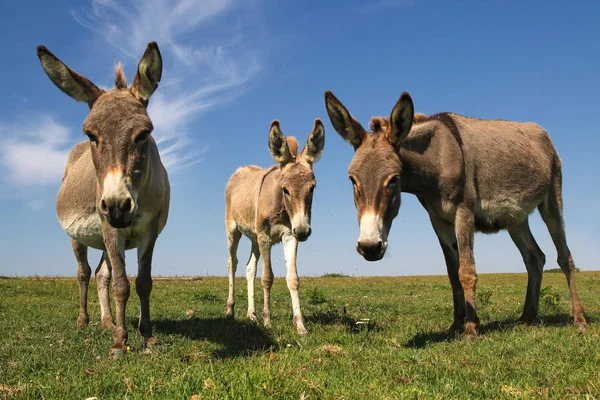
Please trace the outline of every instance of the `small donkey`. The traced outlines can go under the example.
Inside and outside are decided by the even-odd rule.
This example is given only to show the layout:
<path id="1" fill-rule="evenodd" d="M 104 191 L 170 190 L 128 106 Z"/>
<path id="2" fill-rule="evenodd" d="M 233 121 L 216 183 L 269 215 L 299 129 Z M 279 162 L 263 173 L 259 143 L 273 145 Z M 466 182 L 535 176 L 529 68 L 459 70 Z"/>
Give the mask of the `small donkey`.
<path id="1" fill-rule="evenodd" d="M 571 296 L 574 321 L 582 329 L 585 325 L 584 311 L 575 286 L 575 266 L 566 242 L 562 210 L 561 161 L 546 131 L 537 124 L 495 120 L 481 120 L 450 113 L 442 113 L 427 117 L 422 114 L 415 115 L 412 99 L 408 93 L 403 93 L 388 118 L 371 118 L 372 133 L 367 133 L 333 94 L 327 90 L 325 94 L 326 109 L 336 131 L 354 147 L 355 154 L 348 171 L 353 187 L 360 228 L 357 250 L 367 261 L 377 261 L 384 256 L 391 225 L 400 208 L 400 192 L 414 193 L 427 211 L 444 254 L 453 293 L 454 307 L 454 322 L 451 329 L 461 329 L 465 321 L 464 336 L 474 337 L 479 323 L 475 308 L 475 288 L 477 281 L 473 248 L 475 231 L 494 233 L 505 228 L 522 255 L 528 274 L 527 294 L 521 319 L 530 323 L 537 317 L 542 273 L 545 257 L 531 233 L 527 218 L 537 206 L 558 251 L 558 263 L 566 276 Z"/>
<path id="2" fill-rule="evenodd" d="M 78 277 L 80 289 L 80 312 L 76 324 L 81 327 L 88 325 L 87 298 L 91 270 L 87 260 L 87 246 L 103 250 L 102 258 L 96 271 L 102 326 L 114 330 L 114 342 L 110 352 L 114 357 L 124 353 L 128 336 L 125 320 L 125 311 L 130 289 L 125 267 L 125 250 L 138 248 L 138 272 L 136 280 L 136 290 L 140 299 L 139 329 L 147 345 L 156 344 L 150 321 L 149 299 L 152 287 L 151 264 L 155 241 L 167 222 L 170 196 L 170 190 L 167 173 L 161 161 L 156 143 L 150 134 L 153 127 L 146 110 L 149 98 L 157 88 L 162 75 L 162 58 L 157 44 L 151 41 L 139 63 L 133 85 L 129 88 L 120 65 L 116 70 L 115 88 L 108 91 L 100 89 L 87 79 L 69 68 L 43 46 L 37 47 L 37 54 L 46 73 L 58 88 L 74 99 L 89 104 L 90 111 L 83 125 L 83 130 L 90 140 L 74 146 L 69 155 L 66 168 L 57 198 L 57 216 L 65 232 L 70 236 L 74 253 L 78 263 Z M 112 321 L 109 296 L 110 273 L 114 274 L 113 295 L 116 307 L 116 328 Z"/>
<path id="3" fill-rule="evenodd" d="M 274 244 L 282 241 L 287 268 L 287 285 L 291 295 L 293 310 L 293 321 L 298 333 L 303 336 L 307 333 L 300 307 L 298 290 L 299 282 L 296 265 L 296 260 L 298 241 L 306 241 L 311 233 L 310 223 L 313 194 L 316 182 L 313 172 L 313 164 L 320 158 L 324 145 L 324 128 L 320 120 L 316 118 L 313 129 L 301 154 L 297 156 L 298 144 L 294 137 L 285 137 L 281 131 L 278 120 L 272 122 L 269 134 L 269 147 L 274 160 L 280 165 L 265 169 L 254 166 L 241 167 L 231 176 L 227 184 L 225 193 L 226 209 L 225 218 L 229 252 L 228 268 L 229 276 L 229 292 L 226 315 L 230 317 L 234 317 L 234 278 L 238 261 L 236 256 L 239 241 L 242 233 L 252 241 L 252 250 L 247 266 L 248 308 L 248 318 L 255 321 L 256 317 L 254 305 L 254 283 L 258 260 L 262 255 L 263 261 L 262 283 L 264 292 L 263 319 L 265 326 L 270 326 L 270 292 L 273 281 L 273 275 L 271 263 L 271 249 Z"/>

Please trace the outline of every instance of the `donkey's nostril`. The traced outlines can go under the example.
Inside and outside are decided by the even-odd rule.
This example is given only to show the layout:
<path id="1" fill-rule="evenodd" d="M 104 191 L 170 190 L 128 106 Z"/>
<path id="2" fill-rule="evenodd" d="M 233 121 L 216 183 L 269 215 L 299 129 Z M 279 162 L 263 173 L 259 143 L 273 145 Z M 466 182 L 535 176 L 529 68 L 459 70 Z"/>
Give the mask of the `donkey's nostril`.
<path id="1" fill-rule="evenodd" d="M 104 199 L 102 199 L 100 203 L 100 211 L 105 214 L 108 213 L 108 207 Z"/>
<path id="2" fill-rule="evenodd" d="M 132 207 L 132 203 L 130 198 L 126 198 L 123 202 L 122 207 L 122 211 L 127 213 L 131 212 Z"/>

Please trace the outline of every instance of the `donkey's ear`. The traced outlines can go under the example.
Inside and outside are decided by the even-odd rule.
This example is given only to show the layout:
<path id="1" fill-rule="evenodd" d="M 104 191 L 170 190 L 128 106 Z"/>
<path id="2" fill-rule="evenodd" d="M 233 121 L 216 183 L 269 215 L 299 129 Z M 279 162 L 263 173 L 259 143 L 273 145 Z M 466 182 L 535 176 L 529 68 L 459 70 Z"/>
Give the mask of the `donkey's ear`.
<path id="1" fill-rule="evenodd" d="M 314 127 L 313 130 L 309 136 L 306 144 L 302 152 L 302 156 L 308 163 L 312 164 L 316 162 L 320 159 L 324 147 L 325 141 L 325 134 L 324 127 L 320 119 L 317 118 L 314 123 Z"/>
<path id="2" fill-rule="evenodd" d="M 411 97 L 407 92 L 403 92 L 400 98 L 393 109 L 390 118 L 390 125 L 391 129 L 388 131 L 387 138 L 390 143 L 396 148 L 397 148 L 400 143 L 408 134 L 412 126 L 414 115 L 414 106 Z"/>
<path id="3" fill-rule="evenodd" d="M 341 135 L 343 139 L 353 145 L 356 150 L 359 147 L 363 140 L 365 135 L 365 131 L 361 124 L 353 118 L 344 106 L 334 95 L 331 91 L 325 91 L 325 102 L 328 115 L 335 130 Z"/>
<path id="4" fill-rule="evenodd" d="M 150 42 L 147 47 L 145 52 L 140 61 L 137 70 L 131 90 L 132 94 L 141 102 L 146 106 L 150 97 L 157 88 L 162 76 L 162 57 L 156 42 Z"/>
<path id="5" fill-rule="evenodd" d="M 94 102 L 104 91 L 100 89 L 96 86 L 88 79 L 67 67 L 64 63 L 53 54 L 44 46 L 41 45 L 37 47 L 37 54 L 44 70 L 55 85 L 65 93 L 77 101 L 86 102 L 91 107 Z"/>
<path id="6" fill-rule="evenodd" d="M 290 162 L 294 159 L 288 147 L 287 141 L 285 137 L 280 129 L 280 125 L 278 120 L 274 120 L 271 124 L 269 135 L 269 148 L 274 160 L 282 166 Z"/>

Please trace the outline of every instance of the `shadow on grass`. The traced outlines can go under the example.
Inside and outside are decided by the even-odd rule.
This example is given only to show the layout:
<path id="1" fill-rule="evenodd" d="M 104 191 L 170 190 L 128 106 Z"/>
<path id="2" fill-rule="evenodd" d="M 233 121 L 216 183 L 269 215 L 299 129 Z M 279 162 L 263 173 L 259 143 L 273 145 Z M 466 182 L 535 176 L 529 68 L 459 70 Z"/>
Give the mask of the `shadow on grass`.
<path id="1" fill-rule="evenodd" d="M 163 334 L 184 336 L 192 340 L 204 340 L 220 344 L 222 348 L 214 352 L 215 358 L 231 358 L 241 356 L 248 356 L 255 352 L 272 349 L 278 345 L 265 328 L 258 324 L 251 322 L 225 318 L 200 318 L 194 317 L 189 319 L 177 320 L 164 319 L 153 321 L 155 331 Z"/>
<path id="2" fill-rule="evenodd" d="M 307 322 L 312 325 L 328 326 L 335 325 L 343 325 L 348 333 L 357 333 L 366 331 L 369 332 L 378 332 L 383 331 L 381 327 L 377 326 L 376 322 L 371 320 L 358 320 L 348 315 L 345 311 L 345 308 L 342 312 L 335 309 L 331 309 L 326 311 L 317 311 L 305 317 L 306 321 Z"/>
<path id="3" fill-rule="evenodd" d="M 419 332 L 411 339 L 406 343 L 404 347 L 411 348 L 421 348 L 426 347 L 431 344 L 456 340 L 460 340 L 462 336 L 460 332 L 451 332 L 447 329 L 429 332 Z M 484 335 L 488 333 L 508 330 L 525 324 L 513 319 L 507 319 L 499 321 L 493 321 L 480 325 L 478 329 L 479 335 Z M 573 318 L 567 314 L 561 313 L 559 314 L 542 316 L 534 323 L 529 326 L 567 326 L 572 325 L 573 329 L 577 329 L 573 324 Z M 591 324 L 589 316 L 587 320 Z"/>

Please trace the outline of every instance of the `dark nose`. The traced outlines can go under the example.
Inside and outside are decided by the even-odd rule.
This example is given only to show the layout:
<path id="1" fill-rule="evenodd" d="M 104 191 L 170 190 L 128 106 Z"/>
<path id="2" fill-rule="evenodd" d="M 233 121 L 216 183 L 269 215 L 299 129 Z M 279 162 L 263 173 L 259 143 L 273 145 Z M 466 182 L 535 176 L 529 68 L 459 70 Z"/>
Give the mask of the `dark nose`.
<path id="1" fill-rule="evenodd" d="M 298 241 L 302 242 L 306 241 L 311 234 L 313 230 L 309 227 L 305 228 L 294 228 L 293 231 L 294 236 L 298 239 Z"/>
<path id="2" fill-rule="evenodd" d="M 133 200 L 129 197 L 120 199 L 114 198 L 104 198 L 100 201 L 99 208 L 100 213 L 105 216 L 109 224 L 115 228 L 123 228 L 127 227 L 131 224 L 133 216 Z"/>
<path id="3" fill-rule="evenodd" d="M 383 244 L 381 240 L 370 242 L 358 242 L 357 247 L 357 251 L 368 261 L 377 261 L 383 258 L 384 253 L 383 250 Z"/>

